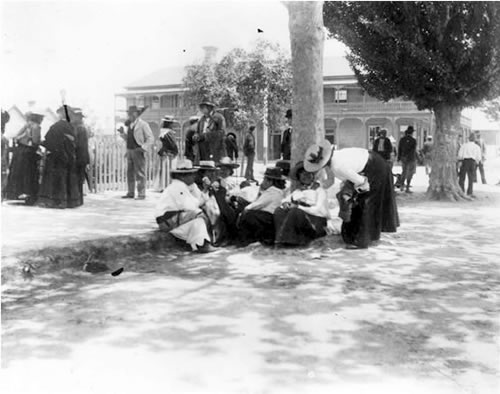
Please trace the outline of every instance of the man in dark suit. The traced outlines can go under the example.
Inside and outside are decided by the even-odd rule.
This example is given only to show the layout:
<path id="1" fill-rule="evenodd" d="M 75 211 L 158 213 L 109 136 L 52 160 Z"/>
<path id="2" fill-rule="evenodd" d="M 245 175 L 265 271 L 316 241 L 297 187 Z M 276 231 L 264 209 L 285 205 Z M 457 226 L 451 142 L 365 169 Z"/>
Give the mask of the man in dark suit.
<path id="1" fill-rule="evenodd" d="M 372 150 L 377 153 L 381 155 L 386 161 L 390 161 L 391 159 L 391 154 L 393 150 L 392 144 L 389 138 L 387 138 L 387 130 L 383 129 L 382 129 L 379 134 L 378 138 L 375 139 Z"/>
<path id="2" fill-rule="evenodd" d="M 401 161 L 402 165 L 401 187 L 401 191 L 403 191 L 405 187 L 405 180 L 406 182 L 406 193 L 411 193 L 410 188 L 411 181 L 413 176 L 416 172 L 417 154 L 416 150 L 417 144 L 415 138 L 412 137 L 414 130 L 413 126 L 408 126 L 404 137 L 400 139 L 398 150 L 398 161 Z"/>
<path id="3" fill-rule="evenodd" d="M 203 114 L 198 123 L 197 133 L 193 137 L 193 141 L 197 143 L 198 151 L 198 156 L 195 160 L 195 164 L 198 164 L 200 160 L 205 161 L 214 161 L 215 163 L 219 163 L 221 158 L 226 156 L 225 135 L 225 118 L 219 113 L 215 111 L 215 104 L 209 100 L 205 100 L 199 104 L 200 110 Z"/>
<path id="4" fill-rule="evenodd" d="M 287 121 L 288 128 L 283 132 L 281 144 L 281 151 L 282 159 L 285 160 L 291 160 L 291 151 L 292 129 L 292 111 L 293 110 L 289 109 L 286 112 L 285 119 L 286 117 Z"/>

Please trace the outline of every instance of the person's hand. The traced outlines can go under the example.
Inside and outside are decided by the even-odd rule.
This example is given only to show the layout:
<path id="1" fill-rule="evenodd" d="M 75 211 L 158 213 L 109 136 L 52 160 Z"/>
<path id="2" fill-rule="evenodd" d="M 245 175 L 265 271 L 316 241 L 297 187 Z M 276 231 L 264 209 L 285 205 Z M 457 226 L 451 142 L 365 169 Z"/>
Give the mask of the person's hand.
<path id="1" fill-rule="evenodd" d="M 199 136 L 198 134 L 194 134 L 192 137 L 193 142 L 198 142 L 199 140 Z"/>
<path id="2" fill-rule="evenodd" d="M 282 208 L 288 210 L 294 207 L 294 204 L 290 202 L 285 202 L 282 204 Z"/>
<path id="3" fill-rule="evenodd" d="M 122 125 L 121 127 L 116 130 L 121 134 L 125 133 L 124 132 L 124 129 Z"/>
<path id="4" fill-rule="evenodd" d="M 364 176 L 364 181 L 360 184 L 355 185 L 355 188 L 358 193 L 364 193 L 369 191 L 370 190 L 370 186 L 367 178 L 365 177 Z"/>

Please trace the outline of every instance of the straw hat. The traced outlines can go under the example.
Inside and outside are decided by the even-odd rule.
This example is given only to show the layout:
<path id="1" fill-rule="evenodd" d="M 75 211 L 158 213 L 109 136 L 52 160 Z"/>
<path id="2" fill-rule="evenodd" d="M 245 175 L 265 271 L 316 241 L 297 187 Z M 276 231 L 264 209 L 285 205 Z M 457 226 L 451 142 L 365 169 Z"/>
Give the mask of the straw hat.
<path id="1" fill-rule="evenodd" d="M 178 160 L 177 163 L 176 167 L 171 170 L 171 173 L 176 174 L 189 174 L 198 172 L 198 168 L 194 168 L 192 163 L 190 160 L 184 159 L 186 160 Z"/>
<path id="2" fill-rule="evenodd" d="M 217 167 L 227 167 L 233 169 L 240 167 L 238 166 L 240 165 L 235 163 L 228 157 L 223 157 L 217 165 Z"/>
<path id="3" fill-rule="evenodd" d="M 314 144 L 310 146 L 307 150 L 305 154 L 304 163 L 304 167 L 306 171 L 311 172 L 316 172 L 323 168 L 328 162 L 331 159 L 333 151 L 333 147 L 328 140 L 323 140 L 318 144 Z"/>

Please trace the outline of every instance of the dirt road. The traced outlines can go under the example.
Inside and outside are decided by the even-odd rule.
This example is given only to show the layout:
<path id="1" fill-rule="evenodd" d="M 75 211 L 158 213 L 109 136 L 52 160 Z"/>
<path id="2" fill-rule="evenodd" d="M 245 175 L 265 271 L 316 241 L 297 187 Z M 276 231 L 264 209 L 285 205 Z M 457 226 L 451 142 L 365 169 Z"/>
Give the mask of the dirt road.
<path id="1" fill-rule="evenodd" d="M 2 289 L 2 392 L 66 393 L 179 392 L 242 393 L 492 393 L 498 390 L 500 291 L 499 259 L 500 213 L 498 205 L 483 201 L 465 204 L 417 203 L 418 195 L 399 202 L 403 226 L 397 234 L 385 235 L 378 246 L 367 250 L 351 251 L 343 249 L 337 237 L 330 237 L 305 249 L 275 250 L 254 245 L 244 249 L 225 249 L 209 255 L 197 256 L 181 251 L 134 256 L 109 262 L 111 268 L 126 267 L 120 276 L 70 271 L 61 271 L 10 281 Z"/>

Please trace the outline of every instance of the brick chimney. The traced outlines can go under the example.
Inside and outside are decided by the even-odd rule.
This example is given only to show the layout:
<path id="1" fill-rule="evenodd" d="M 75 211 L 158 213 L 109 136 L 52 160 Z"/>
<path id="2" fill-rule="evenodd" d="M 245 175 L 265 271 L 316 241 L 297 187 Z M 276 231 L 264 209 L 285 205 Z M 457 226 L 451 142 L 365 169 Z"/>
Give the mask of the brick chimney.
<path id="1" fill-rule="evenodd" d="M 204 46 L 203 49 L 205 51 L 205 55 L 204 62 L 207 63 L 213 63 L 215 62 L 215 58 L 218 50 L 218 48 L 214 46 Z"/>

